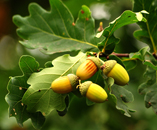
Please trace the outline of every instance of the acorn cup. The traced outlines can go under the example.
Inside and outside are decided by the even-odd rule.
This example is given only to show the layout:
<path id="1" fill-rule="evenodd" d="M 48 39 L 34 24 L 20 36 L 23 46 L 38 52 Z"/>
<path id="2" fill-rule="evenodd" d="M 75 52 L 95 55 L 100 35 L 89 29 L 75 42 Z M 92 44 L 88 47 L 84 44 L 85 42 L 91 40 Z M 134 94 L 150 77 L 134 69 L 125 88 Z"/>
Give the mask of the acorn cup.
<path id="1" fill-rule="evenodd" d="M 51 89 L 55 92 L 61 94 L 65 94 L 70 92 L 76 90 L 76 87 L 79 83 L 79 79 L 76 75 L 72 74 L 68 74 L 67 76 L 60 77 L 54 80 L 51 84 Z"/>
<path id="2" fill-rule="evenodd" d="M 79 90 L 82 96 L 85 96 L 90 100 L 97 103 L 101 103 L 105 101 L 106 101 L 106 100 L 108 96 L 105 90 L 100 86 L 90 81 L 87 81 L 85 82 L 80 85 L 79 86 Z"/>
<path id="3" fill-rule="evenodd" d="M 88 57 L 78 68 L 76 72 L 76 75 L 82 80 L 86 80 L 90 78 L 97 72 L 100 67 L 101 64 L 98 58 L 94 57 Z"/>
<path id="4" fill-rule="evenodd" d="M 123 86 L 127 84 L 129 81 L 129 76 L 127 72 L 124 67 L 117 63 L 117 61 L 113 60 L 109 60 L 105 62 L 104 63 L 101 67 L 101 70 L 102 68 L 104 74 L 108 77 L 112 77 L 114 79 L 115 83 L 115 84 Z"/>

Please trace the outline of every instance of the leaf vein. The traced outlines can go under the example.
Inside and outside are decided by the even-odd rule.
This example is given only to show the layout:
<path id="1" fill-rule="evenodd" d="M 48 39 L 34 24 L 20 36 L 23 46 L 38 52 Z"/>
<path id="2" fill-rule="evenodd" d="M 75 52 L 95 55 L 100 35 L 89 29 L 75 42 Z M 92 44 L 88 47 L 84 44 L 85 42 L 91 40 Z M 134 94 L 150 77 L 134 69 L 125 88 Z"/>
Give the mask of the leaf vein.
<path id="1" fill-rule="evenodd" d="M 68 38 L 70 37 L 64 37 L 54 34 L 47 32 L 39 28 L 33 26 L 29 24 L 25 24 L 28 26 L 37 30 L 46 34 L 51 35 L 55 37 L 56 37 L 60 38 L 55 41 L 63 39 L 67 40 L 66 39 L 78 42 L 79 43 L 86 44 L 92 46 L 96 48 L 99 48 L 95 45 L 85 41 L 81 41 L 77 39 L 73 39 L 72 37 Z"/>
<path id="2" fill-rule="evenodd" d="M 69 37 L 71 38 L 71 37 L 68 31 L 64 21 L 62 16 L 60 12 L 56 6 L 55 4 L 56 10 L 58 11 L 58 15 L 59 14 L 62 21 L 65 29 Z"/>
<path id="3" fill-rule="evenodd" d="M 54 33 L 52 29 L 48 23 L 49 22 L 45 22 L 47 21 L 43 18 L 41 14 L 39 14 L 35 9 L 34 12 L 36 12 L 36 13 L 44 22 L 45 23 L 52 33 Z"/>

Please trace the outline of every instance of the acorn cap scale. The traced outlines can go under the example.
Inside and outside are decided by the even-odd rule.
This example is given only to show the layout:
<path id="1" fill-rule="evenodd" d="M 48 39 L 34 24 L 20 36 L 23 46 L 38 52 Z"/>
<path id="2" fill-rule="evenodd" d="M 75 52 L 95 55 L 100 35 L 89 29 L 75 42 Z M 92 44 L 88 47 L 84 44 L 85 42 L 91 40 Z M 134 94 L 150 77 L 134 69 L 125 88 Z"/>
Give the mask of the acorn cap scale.
<path id="1" fill-rule="evenodd" d="M 83 83 L 82 83 L 79 88 L 79 90 L 82 96 L 86 96 L 86 93 L 91 83 L 92 85 L 92 82 L 91 81 L 87 81 Z"/>
<path id="2" fill-rule="evenodd" d="M 73 74 L 69 74 L 67 75 L 70 81 L 72 88 L 73 91 L 76 90 L 76 87 L 79 83 L 79 77 Z"/>
<path id="3" fill-rule="evenodd" d="M 110 72 L 117 62 L 118 61 L 112 60 L 108 60 L 108 62 L 107 60 L 101 68 L 103 68 L 103 73 L 106 75 Z"/>

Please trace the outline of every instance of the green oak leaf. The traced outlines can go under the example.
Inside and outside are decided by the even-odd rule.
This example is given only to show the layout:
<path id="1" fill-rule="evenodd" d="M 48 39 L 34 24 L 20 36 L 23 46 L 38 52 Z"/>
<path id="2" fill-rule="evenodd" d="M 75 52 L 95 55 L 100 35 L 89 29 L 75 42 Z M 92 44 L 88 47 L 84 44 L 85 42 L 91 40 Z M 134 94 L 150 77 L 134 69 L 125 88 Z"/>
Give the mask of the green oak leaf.
<path id="1" fill-rule="evenodd" d="M 67 95 L 68 94 L 60 94 L 56 93 L 50 88 L 51 86 L 52 81 L 60 77 L 60 76 L 64 76 L 71 73 L 75 74 L 78 67 L 86 58 L 86 56 L 84 53 L 80 52 L 77 56 L 72 57 L 68 54 L 61 56 L 57 58 L 52 61 L 53 67 L 46 68 L 41 71 L 37 73 L 33 73 L 28 80 L 28 84 L 30 84 L 30 86 L 26 92 L 25 93 L 22 100 L 24 104 L 28 105 L 27 106 L 27 110 L 31 112 L 35 112 L 39 111 L 43 113 L 43 115 L 48 115 L 51 111 L 55 109 L 59 111 L 64 111 L 66 107 L 65 99 Z"/>
<path id="2" fill-rule="evenodd" d="M 156 89 L 157 84 L 155 83 L 152 87 L 154 86 L 154 89 L 153 90 L 148 92 L 148 94 L 147 92 L 144 99 L 145 101 L 145 106 L 148 108 L 152 106 L 153 109 L 156 114 L 157 114 L 157 100 L 156 102 L 157 96 L 157 87 Z"/>
<path id="3" fill-rule="evenodd" d="M 53 67 L 52 62 L 53 61 L 47 61 L 44 66 L 45 66 L 45 68 Z"/>
<path id="4" fill-rule="evenodd" d="M 149 52 L 147 52 L 145 58 L 146 59 L 144 63 L 144 65 L 148 66 L 147 67 L 145 72 L 144 75 L 145 79 L 146 77 L 146 82 L 143 83 L 139 86 L 138 91 L 140 94 L 144 94 L 144 95 L 148 92 L 151 87 L 151 85 L 153 85 L 156 81 L 156 76 L 157 66 L 157 62 L 154 56 Z"/>
<path id="5" fill-rule="evenodd" d="M 145 58 L 146 59 L 144 63 L 144 65 L 146 65 L 154 69 L 155 70 L 157 70 L 157 62 L 154 56 L 149 52 L 147 52 Z"/>
<path id="6" fill-rule="evenodd" d="M 101 51 L 107 55 L 108 55 L 113 52 L 116 45 L 117 44 L 118 44 L 120 40 L 114 36 L 114 33 L 117 29 L 126 25 L 135 23 L 139 22 L 139 19 L 137 19 L 137 13 L 135 13 L 131 11 L 127 10 L 128 11 L 124 11 L 119 17 L 114 20 L 115 21 L 110 22 L 109 26 L 104 29 L 102 35 L 103 37 L 104 35 L 104 40 L 102 42 L 98 43 L 98 47 Z M 144 21 L 145 23 L 146 20 L 143 16 L 141 21 Z"/>
<path id="7" fill-rule="evenodd" d="M 123 59 L 123 62 L 125 66 L 127 71 L 129 71 L 135 68 L 137 64 L 137 59 L 145 63 L 149 47 L 147 46 L 142 48 L 137 52 L 131 53 L 129 54 L 129 58 Z"/>
<path id="8" fill-rule="evenodd" d="M 130 53 L 129 57 L 135 59 L 133 58 L 137 59 L 136 58 L 142 61 L 145 61 L 145 56 L 147 52 L 149 47 L 147 46 L 145 47 L 144 47 L 137 52 L 135 53 Z"/>
<path id="9" fill-rule="evenodd" d="M 125 59 L 123 62 L 124 66 L 125 64 L 125 68 L 128 72 L 129 71 L 135 68 L 137 64 L 137 61 L 135 60 L 131 60 L 127 59 L 129 60 Z"/>
<path id="10" fill-rule="evenodd" d="M 129 108 L 128 107 L 126 104 L 126 103 L 133 102 L 134 100 L 133 94 L 129 91 L 127 90 L 123 87 L 115 85 L 113 85 L 112 88 L 112 94 L 114 94 L 116 96 L 117 100 L 116 104 L 116 108 L 122 112 L 125 116 L 131 117 L 132 116 L 128 113 L 131 112 L 135 112 L 135 111 Z"/>
<path id="11" fill-rule="evenodd" d="M 128 107 L 126 104 L 126 103 L 133 102 L 134 98 L 132 93 L 124 88 L 124 87 L 119 86 L 114 84 L 114 79 L 110 77 L 109 77 L 106 82 L 106 83 L 108 87 L 107 86 L 106 90 L 108 94 L 108 101 L 112 102 L 113 105 L 117 107 L 115 108 L 119 110 L 126 116 L 130 117 L 132 116 L 128 113 L 131 112 L 135 112 L 135 111 L 129 108 Z"/>
<path id="12" fill-rule="evenodd" d="M 114 84 L 114 79 L 110 77 L 108 77 L 105 81 L 105 87 L 106 85 L 105 89 L 108 95 L 108 101 L 112 101 L 111 102 L 115 107 L 116 105 L 117 100 L 115 95 L 111 93 L 112 89 L 111 88 Z"/>
<path id="13" fill-rule="evenodd" d="M 139 40 L 149 45 L 151 53 L 152 52 L 157 53 L 157 48 L 156 50 L 157 46 L 156 44 L 157 42 L 157 25 L 156 27 L 157 16 L 156 5 L 152 4 L 156 1 L 154 0 L 148 0 L 150 1 L 142 0 L 144 1 L 138 0 L 134 0 L 134 6 L 133 11 L 137 12 L 143 10 L 147 11 L 148 12 L 150 13 L 148 14 L 149 13 L 144 13 L 143 15 L 147 20 L 147 22 L 138 22 L 138 23 L 141 28 L 141 30 L 138 30 L 134 32 L 134 37 Z"/>
<path id="14" fill-rule="evenodd" d="M 30 76 L 33 72 L 37 72 L 39 68 L 39 64 L 38 63 L 33 57 L 29 56 L 23 56 L 20 58 L 19 65 L 23 74 L 24 75 L 20 76 L 11 77 L 8 83 L 7 90 L 8 88 L 8 93 L 5 98 L 6 101 L 9 105 L 9 115 L 10 117 L 14 116 L 16 118 L 17 122 L 20 126 L 23 126 L 23 122 L 30 118 L 32 121 L 33 125 L 36 129 L 40 129 L 44 123 L 45 121 L 45 117 L 39 112 L 31 113 L 27 111 L 27 106 L 22 102 L 22 98 L 24 94 L 27 90 L 29 88 L 29 84 L 28 86 L 27 81 Z"/>
<path id="15" fill-rule="evenodd" d="M 157 90 L 156 86 L 157 88 L 157 82 L 156 75 L 157 69 L 155 70 L 149 66 L 148 65 L 146 71 L 144 75 L 146 78 L 146 82 L 143 83 L 139 86 L 138 91 L 139 93 L 144 95 L 145 106 L 148 108 L 152 106 L 153 109 L 156 114 L 157 112 Z"/>
<path id="16" fill-rule="evenodd" d="M 69 96 L 68 94 L 65 98 L 65 102 L 66 106 L 64 110 L 62 111 L 57 110 L 59 116 L 63 116 L 68 112 L 69 102 Z"/>
<path id="17" fill-rule="evenodd" d="M 146 94 L 147 93 L 150 88 L 151 90 L 151 85 L 154 86 L 152 85 L 156 83 L 156 73 L 157 69 L 156 65 L 157 67 L 157 62 L 155 58 L 149 53 L 149 58 L 150 58 L 149 62 L 148 60 L 143 63 L 146 65 L 147 65 L 146 72 L 144 73 L 144 77 L 147 79 L 146 82 L 142 83 L 139 87 L 138 90 L 140 94 Z"/>
<path id="18" fill-rule="evenodd" d="M 67 52 L 75 50 L 80 50 L 85 52 L 85 51 L 93 49 L 93 48 L 97 50 L 97 40 L 98 40 L 95 36 L 95 29 L 94 20 L 91 16 L 91 12 L 87 6 L 83 5 L 81 10 L 80 11 L 77 19 L 74 23 L 74 19 L 71 13 L 67 7 L 65 6 L 61 0 L 49 0 L 50 4 L 50 11 L 47 11 L 35 3 L 31 3 L 29 6 L 29 11 L 30 15 L 26 17 L 23 17 L 19 15 L 14 15 L 13 20 L 14 24 L 18 27 L 17 32 L 18 36 L 25 40 L 19 42 L 22 44 L 26 47 L 29 48 L 39 48 L 43 53 L 50 54 L 58 53 L 63 52 Z"/>
<path id="19" fill-rule="evenodd" d="M 152 106 L 153 109 L 156 114 L 157 112 L 157 100 L 156 102 L 157 94 L 157 80 L 156 76 L 157 72 L 157 62 L 155 58 L 150 52 L 146 52 L 145 60 L 144 65 L 148 66 L 147 67 L 146 70 L 144 74 L 144 78 L 146 78 L 145 82 L 141 84 L 138 88 L 138 92 L 143 95 L 144 95 L 145 106 L 148 108 Z"/>

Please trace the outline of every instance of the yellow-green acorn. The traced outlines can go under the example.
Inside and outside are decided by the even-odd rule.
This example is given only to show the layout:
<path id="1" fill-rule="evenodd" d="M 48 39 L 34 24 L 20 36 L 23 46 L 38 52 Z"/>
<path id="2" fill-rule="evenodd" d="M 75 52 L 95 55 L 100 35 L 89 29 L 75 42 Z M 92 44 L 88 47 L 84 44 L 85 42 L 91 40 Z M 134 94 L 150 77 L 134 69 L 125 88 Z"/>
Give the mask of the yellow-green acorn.
<path id="1" fill-rule="evenodd" d="M 97 72 L 100 67 L 101 64 L 98 58 L 94 57 L 88 57 L 78 68 L 76 72 L 76 75 L 82 80 L 86 80 L 90 78 Z"/>
<path id="2" fill-rule="evenodd" d="M 97 103 L 101 103 L 105 101 L 106 100 L 108 96 L 105 90 L 100 86 L 90 81 L 87 81 L 83 83 L 79 86 L 79 90 L 81 94 L 81 95 L 85 96 L 90 100 Z"/>
<path id="3" fill-rule="evenodd" d="M 115 83 L 115 84 L 120 85 L 122 86 L 127 84 L 129 81 L 129 76 L 127 72 L 124 67 L 117 63 L 117 61 L 113 60 L 109 60 L 105 62 L 104 63 L 101 67 L 101 70 L 102 68 L 104 74 L 109 77 L 112 77 L 114 79 Z"/>
<path id="4" fill-rule="evenodd" d="M 54 92 L 62 94 L 68 93 L 75 90 L 77 85 L 79 84 L 79 79 L 76 75 L 72 74 L 68 74 L 67 76 L 60 77 L 54 80 L 51 84 L 51 88 Z"/>

